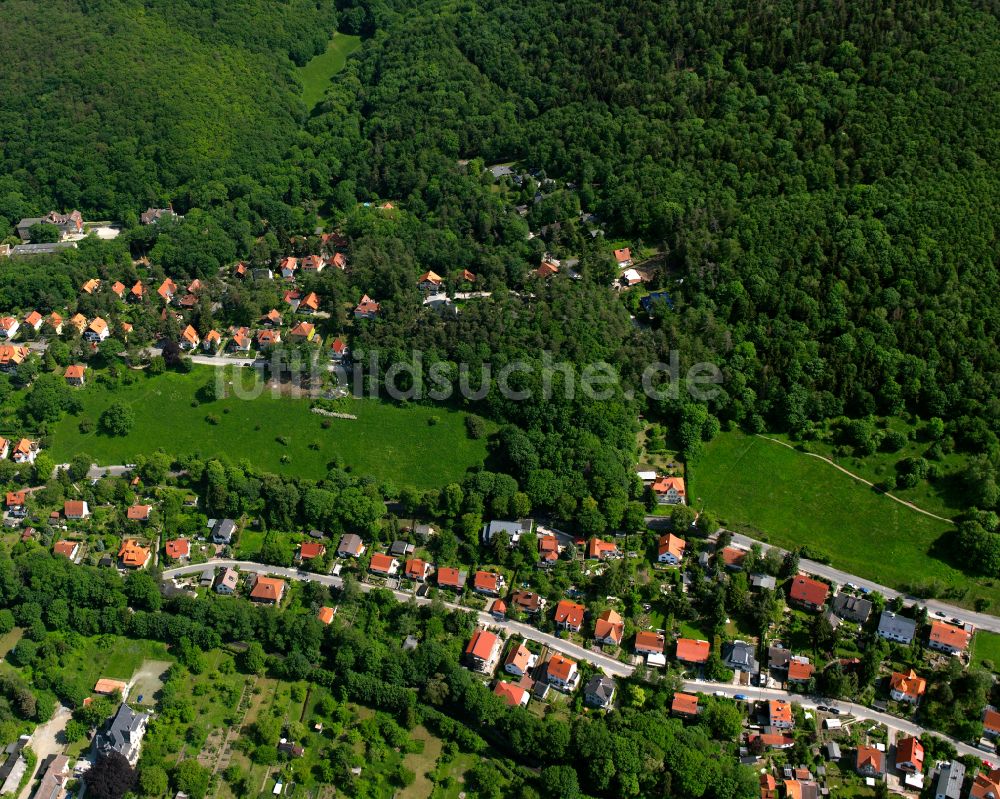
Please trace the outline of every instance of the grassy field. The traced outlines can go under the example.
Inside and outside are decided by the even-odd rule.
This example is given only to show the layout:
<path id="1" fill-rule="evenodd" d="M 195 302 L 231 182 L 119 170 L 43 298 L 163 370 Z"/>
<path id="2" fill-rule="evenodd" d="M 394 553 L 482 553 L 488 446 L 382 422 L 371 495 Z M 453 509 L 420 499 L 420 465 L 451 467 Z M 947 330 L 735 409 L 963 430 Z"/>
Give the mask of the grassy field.
<path id="1" fill-rule="evenodd" d="M 984 660 L 992 663 L 992 670 L 1000 674 L 1000 635 L 988 632 L 978 631 L 973 638 L 971 661 L 980 665 Z"/>
<path id="2" fill-rule="evenodd" d="M 328 463 L 337 457 L 350 470 L 400 484 L 411 484 L 420 488 L 440 486 L 461 479 L 469 467 L 484 461 L 487 441 L 468 439 L 463 413 L 445 408 L 414 405 L 403 408 L 371 399 L 343 399 L 343 411 L 357 415 L 357 420 L 329 419 L 310 412 L 310 401 L 271 395 L 268 390 L 257 399 L 246 400 L 230 397 L 199 405 L 196 395 L 214 376 L 214 367 L 195 367 L 189 374 L 167 373 L 156 376 L 140 375 L 137 383 L 112 390 L 92 384 L 78 394 L 83 406 L 79 414 L 67 416 L 54 427 L 50 454 L 58 462 L 66 462 L 79 453 L 87 453 L 102 465 L 131 463 L 137 455 L 161 448 L 172 455 L 189 454 L 223 458 L 235 463 L 246 460 L 261 470 L 316 478 L 326 473 Z M 116 400 L 133 408 L 135 425 L 126 437 L 111 437 L 95 431 L 101 412 Z M 87 434 L 79 431 L 82 419 L 92 420 L 95 429 Z"/>
<path id="3" fill-rule="evenodd" d="M 919 513 L 873 491 L 821 461 L 762 438 L 736 433 L 723 433 L 707 446 L 705 455 L 689 475 L 689 495 L 694 505 L 716 511 L 731 529 L 783 547 L 807 546 L 814 552 L 828 556 L 835 567 L 898 588 L 935 583 L 939 595 L 969 606 L 978 596 L 998 601 L 1000 589 L 990 581 L 974 580 L 941 559 L 948 547 L 943 537 L 950 525 Z"/>
<path id="4" fill-rule="evenodd" d="M 302 97 L 307 108 L 312 109 L 323 97 L 332 77 L 344 68 L 348 56 L 361 46 L 361 37 L 336 32 L 331 39 L 325 52 L 312 58 L 306 65 L 298 69 L 298 74 L 303 86 Z"/>
<path id="5" fill-rule="evenodd" d="M 64 668 L 67 673 L 74 675 L 83 675 L 83 681 L 89 686 L 93 686 L 99 678 L 105 678 L 129 681 L 145 660 L 167 661 L 171 660 L 165 645 L 155 641 L 127 639 L 119 636 L 108 635 L 90 638 L 67 654 L 64 659 Z"/>

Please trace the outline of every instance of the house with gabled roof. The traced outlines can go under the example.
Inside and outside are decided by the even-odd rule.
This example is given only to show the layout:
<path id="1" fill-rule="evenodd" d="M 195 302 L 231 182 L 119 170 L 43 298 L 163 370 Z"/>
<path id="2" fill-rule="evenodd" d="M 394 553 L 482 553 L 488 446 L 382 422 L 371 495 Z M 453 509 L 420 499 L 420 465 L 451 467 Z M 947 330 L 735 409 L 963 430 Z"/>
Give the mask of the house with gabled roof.
<path id="1" fill-rule="evenodd" d="M 535 665 L 538 657 L 528 650 L 524 643 L 518 643 L 511 647 L 504 662 L 504 670 L 508 673 L 517 677 L 521 677 L 528 673 Z"/>
<path id="2" fill-rule="evenodd" d="M 258 349 L 263 350 L 269 349 L 281 343 L 281 335 L 280 330 L 274 329 L 263 329 L 257 332 L 257 345 Z"/>
<path id="3" fill-rule="evenodd" d="M 511 605 L 526 614 L 531 615 L 538 613 L 546 605 L 546 599 L 537 593 L 519 589 L 512 594 L 510 598 Z"/>
<path id="4" fill-rule="evenodd" d="M 330 355 L 331 359 L 337 362 L 343 361 L 348 357 L 349 353 L 348 347 L 345 341 L 341 337 L 337 337 L 330 345 Z"/>
<path id="5" fill-rule="evenodd" d="M 70 318 L 69 323 L 79 334 L 83 334 L 87 327 L 87 319 L 82 313 L 78 313 Z"/>
<path id="6" fill-rule="evenodd" d="M 1000 799 L 1000 768 L 994 769 L 984 768 L 975 775 L 969 794 L 970 799 Z"/>
<path id="7" fill-rule="evenodd" d="M 355 319 L 376 319 L 380 312 L 380 304 L 372 299 L 365 293 L 354 310 L 354 315 Z"/>
<path id="8" fill-rule="evenodd" d="M 727 570 L 734 571 L 742 571 L 744 563 L 748 554 L 748 550 L 732 546 L 725 546 L 719 554 L 721 560 Z"/>
<path id="9" fill-rule="evenodd" d="M 615 681 L 610 677 L 603 674 L 594 674 L 584 686 L 584 701 L 588 706 L 607 709 L 612 706 L 616 692 Z"/>
<path id="10" fill-rule="evenodd" d="M 326 546 L 319 542 L 302 542 L 297 546 L 296 559 L 300 563 L 322 557 L 326 554 Z"/>
<path id="11" fill-rule="evenodd" d="M 187 559 L 190 555 L 190 541 L 186 538 L 177 538 L 169 540 L 165 543 L 165 554 L 172 560 L 178 561 Z"/>
<path id="12" fill-rule="evenodd" d="M 66 500 L 64 503 L 64 517 L 69 520 L 82 520 L 90 516 L 90 512 L 88 502 L 77 500 Z"/>
<path id="13" fill-rule="evenodd" d="M 699 701 L 697 695 L 680 692 L 674 692 L 671 708 L 671 713 L 684 718 L 696 718 L 699 711 Z"/>
<path id="14" fill-rule="evenodd" d="M 303 271 L 316 274 L 321 273 L 327 263 L 325 259 L 320 255 L 313 254 L 304 257 L 301 261 L 301 267 Z"/>
<path id="15" fill-rule="evenodd" d="M 443 588 L 447 588 L 460 591 L 464 589 L 467 577 L 467 573 L 452 567 L 440 567 L 437 571 L 437 585 Z"/>
<path id="16" fill-rule="evenodd" d="M 889 679 L 889 690 L 890 696 L 893 700 L 915 704 L 919 701 L 926 691 L 926 680 L 918 676 L 915 670 L 911 669 L 906 672 L 893 672 Z"/>
<path id="17" fill-rule="evenodd" d="M 660 476 L 651 484 L 651 489 L 656 498 L 658 504 L 667 505 L 685 504 L 686 500 L 686 492 L 683 478 L 674 476 Z"/>
<path id="18" fill-rule="evenodd" d="M 284 580 L 268 577 L 255 573 L 251 580 L 250 600 L 263 604 L 277 605 L 281 603 L 285 592 L 286 585 Z"/>
<path id="19" fill-rule="evenodd" d="M 145 568 L 151 556 L 150 550 L 142 546 L 135 539 L 128 539 L 123 541 L 118 552 L 118 557 L 119 563 L 122 567 L 130 569 L 140 569 Z"/>
<path id="20" fill-rule="evenodd" d="M 899 770 L 915 774 L 922 774 L 924 761 L 924 748 L 917 737 L 908 736 L 896 741 L 896 747 L 895 766 Z"/>
<path id="21" fill-rule="evenodd" d="M 0 337 L 9 340 L 14 338 L 20 328 L 20 323 L 14 317 L 8 316 L 0 317 Z"/>
<path id="22" fill-rule="evenodd" d="M 300 320 L 289 332 L 289 338 L 297 342 L 307 342 L 312 340 L 315 334 L 315 326 L 311 323 Z"/>
<path id="23" fill-rule="evenodd" d="M 212 528 L 211 534 L 212 542 L 216 544 L 227 545 L 231 543 L 237 528 L 235 521 L 231 519 L 220 519 L 215 522 Z"/>
<path id="24" fill-rule="evenodd" d="M 372 573 L 384 576 L 392 576 L 398 573 L 399 567 L 399 561 L 392 557 L 383 553 L 374 553 L 371 558 L 369 568 Z"/>
<path id="25" fill-rule="evenodd" d="M 23 490 L 18 491 L 10 491 L 6 493 L 5 504 L 9 515 L 13 517 L 24 517 L 27 513 L 26 507 L 27 497 L 27 492 Z"/>
<path id="26" fill-rule="evenodd" d="M 175 282 L 168 277 L 162 282 L 157 291 L 158 295 L 165 301 L 170 304 L 176 294 L 178 288 Z"/>
<path id="27" fill-rule="evenodd" d="M 67 366 L 64 372 L 64 379 L 68 385 L 82 387 L 85 383 L 85 376 L 86 366 L 78 364 L 72 364 Z"/>
<path id="28" fill-rule="evenodd" d="M 44 318 L 36 309 L 27 314 L 24 320 L 25 326 L 31 328 L 35 333 L 39 331 L 44 321 Z"/>
<path id="29" fill-rule="evenodd" d="M 46 323 L 53 332 L 58 335 L 62 334 L 63 324 L 63 319 L 59 313 L 53 311 L 46 319 Z"/>
<path id="30" fill-rule="evenodd" d="M 126 515 L 128 520 L 133 521 L 147 521 L 150 519 L 151 515 L 152 506 L 147 504 L 134 504 L 127 509 Z"/>
<path id="31" fill-rule="evenodd" d="M 282 277 L 287 280 L 294 279 L 296 271 L 298 270 L 298 258 L 291 256 L 287 256 L 280 261 L 279 267 Z"/>
<path id="32" fill-rule="evenodd" d="M 500 653 L 501 641 L 495 634 L 479 627 L 474 633 L 465 651 L 466 660 L 474 670 L 485 673 L 491 673 L 496 665 Z"/>
<path id="33" fill-rule="evenodd" d="M 80 551 L 80 542 L 65 539 L 56 542 L 53 546 L 53 553 L 67 558 L 72 561 L 75 561 Z"/>
<path id="34" fill-rule="evenodd" d="M 686 541 L 683 539 L 670 533 L 659 537 L 658 549 L 658 562 L 673 565 L 678 565 L 683 559 L 686 548 Z"/>
<path id="35" fill-rule="evenodd" d="M 880 617 L 877 634 L 884 639 L 907 645 L 911 644 L 915 635 L 917 625 L 915 620 L 900 615 L 884 609 Z"/>
<path id="36" fill-rule="evenodd" d="M 877 778 L 882 776 L 885 772 L 884 753 L 875 747 L 864 745 L 860 745 L 857 750 L 856 755 L 856 771 L 861 776 Z"/>
<path id="37" fill-rule="evenodd" d="M 232 329 L 230 339 L 227 346 L 227 349 L 234 352 L 246 352 L 250 350 L 252 345 L 252 341 L 249 328 L 244 327 Z"/>
<path id="38" fill-rule="evenodd" d="M 831 588 L 828 584 L 804 575 L 797 575 L 792 579 L 789 591 L 790 600 L 809 610 L 820 610 L 825 604 Z"/>
<path id="39" fill-rule="evenodd" d="M 932 621 L 928 644 L 930 648 L 952 655 L 959 655 L 967 651 L 972 637 L 972 632 L 963 626 L 959 626 L 942 621 Z"/>
<path id="40" fill-rule="evenodd" d="M 563 691 L 571 691 L 575 689 L 579 681 L 578 664 L 573 660 L 556 651 L 550 658 L 545 666 L 546 678 L 549 684 Z"/>
<path id="41" fill-rule="evenodd" d="M 678 638 L 676 645 L 676 658 L 683 663 L 690 665 L 698 665 L 706 663 L 708 659 L 711 647 L 709 641 L 684 638 Z"/>
<path id="42" fill-rule="evenodd" d="M 340 541 L 336 553 L 338 557 L 351 557 L 358 558 L 364 554 L 366 548 L 361 538 L 357 534 L 350 533 L 343 535 Z"/>
<path id="43" fill-rule="evenodd" d="M 16 463 L 34 463 L 39 450 L 38 443 L 25 438 L 21 438 L 14 446 L 11 456 L 12 460 Z"/>
<path id="44" fill-rule="evenodd" d="M 545 259 L 535 271 L 535 275 L 541 279 L 546 280 L 558 274 L 560 266 L 559 262 L 553 259 Z"/>
<path id="45" fill-rule="evenodd" d="M 182 350 L 190 350 L 199 346 L 201 340 L 195 328 L 189 324 L 181 331 L 179 344 Z"/>
<path id="46" fill-rule="evenodd" d="M 613 609 L 607 609 L 600 614 L 595 621 L 594 637 L 598 642 L 615 646 L 619 646 L 623 638 L 625 625 L 621 615 Z"/>
<path id="47" fill-rule="evenodd" d="M 134 284 L 126 298 L 126 301 L 133 304 L 142 302 L 145 298 L 146 294 L 146 290 L 143 282 L 140 280 Z"/>
<path id="48" fill-rule="evenodd" d="M 425 293 L 431 293 L 440 290 L 443 284 L 443 279 L 433 271 L 427 271 L 418 278 L 418 288 Z"/>
<path id="49" fill-rule="evenodd" d="M 982 722 L 985 735 L 991 738 L 995 738 L 1000 737 L 1000 714 L 995 707 L 989 705 L 984 710 Z"/>
<path id="50" fill-rule="evenodd" d="M 802 656 L 793 656 L 789 659 L 788 668 L 788 681 L 792 683 L 806 683 L 813 678 L 815 670 L 808 657 Z"/>
<path id="51" fill-rule="evenodd" d="M 587 559 L 605 560 L 609 558 L 618 557 L 620 553 L 617 546 L 614 542 L 610 542 L 594 537 L 588 542 L 587 553 Z"/>
<path id="52" fill-rule="evenodd" d="M 325 625 L 331 624 L 335 615 L 335 608 L 328 606 L 321 606 L 317 612 L 317 619 Z"/>
<path id="53" fill-rule="evenodd" d="M 110 336 L 110 331 L 106 322 L 102 318 L 98 317 L 93 319 L 84 332 L 83 337 L 92 342 L 102 342 Z"/>
<path id="54" fill-rule="evenodd" d="M 636 653 L 642 655 L 663 655 L 665 648 L 665 636 L 659 632 L 647 630 L 637 632 L 634 647 Z"/>
<path id="55" fill-rule="evenodd" d="M 28 347 L 20 345 L 0 344 L 0 372 L 8 374 L 16 374 L 19 366 L 30 356 L 30 351 Z"/>
<path id="56" fill-rule="evenodd" d="M 228 567 L 220 570 L 215 579 L 213 585 L 214 590 L 219 594 L 228 595 L 232 595 L 237 590 L 239 579 L 239 574 L 235 568 Z"/>
<path id="57" fill-rule="evenodd" d="M 559 559 L 559 550 L 558 539 L 553 535 L 549 534 L 539 535 L 538 541 L 540 565 L 544 567 L 552 564 Z"/>
<path id="58" fill-rule="evenodd" d="M 214 353 L 218 351 L 221 345 L 222 338 L 220 333 L 216 329 L 211 329 L 202 340 L 201 345 L 202 350 L 207 353 Z"/>
<path id="59" fill-rule="evenodd" d="M 556 607 L 554 615 L 554 621 L 559 628 L 568 630 L 572 632 L 579 632 L 582 626 L 586 610 L 585 606 L 568 600 L 561 600 Z"/>
<path id="60" fill-rule="evenodd" d="M 787 701 L 778 699 L 768 700 L 768 722 L 769 726 L 775 729 L 792 729 L 794 726 L 794 719 L 791 706 Z"/>
<path id="61" fill-rule="evenodd" d="M 141 749 L 141 744 L 150 716 L 145 713 L 136 713 L 124 703 L 119 706 L 116 713 L 95 735 L 93 745 L 95 756 L 106 755 L 113 751 L 123 756 L 133 766 L 137 763 Z"/>
<path id="62" fill-rule="evenodd" d="M 425 582 L 433 570 L 433 566 L 429 563 L 419 558 L 411 558 L 405 562 L 404 569 L 404 575 L 409 579 L 419 582 Z"/>
<path id="63" fill-rule="evenodd" d="M 84 282 L 81 287 L 81 291 L 89 295 L 93 295 L 98 289 L 101 284 L 100 279 L 92 278 Z"/>
<path id="64" fill-rule="evenodd" d="M 504 587 L 505 583 L 503 575 L 498 573 L 479 570 L 474 574 L 473 589 L 475 592 L 489 596 L 498 596 Z"/>
<path id="65" fill-rule="evenodd" d="M 508 707 L 526 707 L 529 701 L 529 693 L 524 688 L 517 684 L 509 681 L 499 680 L 494 689 L 493 694 L 504 700 Z"/>
<path id="66" fill-rule="evenodd" d="M 832 612 L 842 619 L 859 624 L 864 624 L 870 616 L 873 606 L 871 600 L 841 591 L 834 597 L 831 608 Z"/>
<path id="67" fill-rule="evenodd" d="M 340 252 L 336 252 L 331 258 L 329 263 L 342 271 L 346 271 L 347 263 L 346 255 Z"/>
<path id="68" fill-rule="evenodd" d="M 297 312 L 303 314 L 313 314 L 319 311 L 319 298 L 315 292 L 310 292 L 302 298 L 297 307 Z"/>
<path id="69" fill-rule="evenodd" d="M 626 268 L 632 265 L 633 262 L 630 248 L 626 248 L 615 249 L 613 256 L 619 268 Z"/>

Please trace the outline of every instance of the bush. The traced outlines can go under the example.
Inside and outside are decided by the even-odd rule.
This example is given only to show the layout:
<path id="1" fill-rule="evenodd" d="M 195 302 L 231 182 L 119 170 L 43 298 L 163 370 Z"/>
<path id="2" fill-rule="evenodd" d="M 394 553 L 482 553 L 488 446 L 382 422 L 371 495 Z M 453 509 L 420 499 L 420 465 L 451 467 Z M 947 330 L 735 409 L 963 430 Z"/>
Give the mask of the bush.
<path id="1" fill-rule="evenodd" d="M 215 414 L 208 414 L 205 418 L 206 422 L 213 425 L 218 425 L 221 421 L 219 416 Z"/>
<path id="2" fill-rule="evenodd" d="M 427 422 L 428 426 L 436 426 L 440 421 L 440 417 L 435 415 L 431 415 L 433 416 L 428 417 Z"/>
<path id="3" fill-rule="evenodd" d="M 89 418 L 84 418 L 79 422 L 78 429 L 81 434 L 88 434 L 93 431 L 95 426 L 93 420 Z"/>
<path id="4" fill-rule="evenodd" d="M 476 440 L 481 439 L 486 433 L 486 421 L 479 416 L 470 414 L 465 419 L 466 428 L 469 438 Z"/>

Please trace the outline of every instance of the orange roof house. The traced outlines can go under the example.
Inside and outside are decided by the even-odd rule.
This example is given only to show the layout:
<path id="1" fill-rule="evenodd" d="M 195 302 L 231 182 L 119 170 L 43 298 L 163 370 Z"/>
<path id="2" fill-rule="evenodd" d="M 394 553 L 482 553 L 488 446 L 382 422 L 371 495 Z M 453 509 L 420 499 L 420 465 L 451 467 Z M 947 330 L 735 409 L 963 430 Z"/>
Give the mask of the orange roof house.
<path id="1" fill-rule="evenodd" d="M 90 294 L 94 294 L 99 287 L 101 282 L 99 279 L 93 278 L 88 280 L 83 284 L 81 288 L 84 293 Z"/>
<path id="2" fill-rule="evenodd" d="M 460 275 L 461 282 L 476 283 L 476 275 L 467 269 L 463 269 Z"/>
<path id="3" fill-rule="evenodd" d="M 85 366 L 77 364 L 72 364 L 67 366 L 64 373 L 64 378 L 66 382 L 72 385 L 83 385 L 86 368 Z"/>
<path id="4" fill-rule="evenodd" d="M 736 547 L 726 546 L 720 554 L 722 561 L 728 569 L 737 571 L 742 570 L 742 565 L 748 555 L 747 551 Z"/>
<path id="5" fill-rule="evenodd" d="M 165 552 L 168 557 L 174 560 L 178 560 L 189 557 L 190 553 L 190 543 L 188 539 L 184 538 L 179 538 L 168 540 L 165 545 Z"/>
<path id="6" fill-rule="evenodd" d="M 255 601 L 272 604 L 280 604 L 285 590 L 285 582 L 280 579 L 266 577 L 259 574 L 255 576 L 250 594 L 250 598 Z"/>
<path id="7" fill-rule="evenodd" d="M 63 319 L 59 313 L 52 312 L 45 322 L 58 334 L 62 332 Z"/>
<path id="8" fill-rule="evenodd" d="M 297 308 L 298 313 L 314 313 L 319 310 L 319 299 L 315 292 L 309 292 L 300 302 Z"/>
<path id="9" fill-rule="evenodd" d="M 365 293 L 359 303 L 355 308 L 354 312 L 355 318 L 362 318 L 373 319 L 378 316 L 380 309 L 380 304 L 372 299 Z"/>
<path id="10" fill-rule="evenodd" d="M 474 576 L 473 589 L 479 593 L 496 596 L 504 585 L 504 580 L 501 574 L 490 572 L 480 570 L 476 572 Z"/>
<path id="11" fill-rule="evenodd" d="M 979 771 L 974 780 L 969 795 L 971 799 L 1000 799 L 1000 768 L 991 771 L 986 769 Z"/>
<path id="12" fill-rule="evenodd" d="M 825 583 L 803 575 L 799 575 L 793 578 L 789 594 L 790 599 L 809 609 L 819 609 L 825 604 L 831 587 Z"/>
<path id="13" fill-rule="evenodd" d="M 311 341 L 315 333 L 315 326 L 309 322 L 301 321 L 294 326 L 289 332 L 289 337 L 301 341 Z"/>
<path id="14" fill-rule="evenodd" d="M 996 737 L 1000 736 L 1000 713 L 994 707 L 987 707 L 984 712 L 983 721 L 982 720 L 985 734 L 992 737 Z"/>
<path id="15" fill-rule="evenodd" d="M 438 288 L 443 284 L 443 279 L 433 271 L 427 271 L 418 278 L 418 285 L 425 290 L 433 290 Z"/>
<path id="16" fill-rule="evenodd" d="M 376 553 L 372 555 L 370 562 L 369 570 L 375 573 L 385 575 L 394 575 L 398 570 L 399 566 L 399 562 L 395 559 L 383 553 Z"/>
<path id="17" fill-rule="evenodd" d="M 504 668 L 507 672 L 516 676 L 523 676 L 532 667 L 532 654 L 523 643 L 519 643 L 511 648 L 504 662 Z"/>
<path id="18" fill-rule="evenodd" d="M 708 641 L 682 638 L 677 640 L 676 651 L 676 655 L 677 659 L 683 662 L 691 664 L 701 664 L 707 662 L 711 647 Z"/>
<path id="19" fill-rule="evenodd" d="M 932 648 L 949 654 L 956 655 L 967 651 L 973 635 L 963 627 L 940 621 L 932 621 L 928 645 Z"/>
<path id="20" fill-rule="evenodd" d="M 858 747 L 856 757 L 856 771 L 860 774 L 866 776 L 878 776 L 884 773 L 884 753 L 876 748 L 868 746 L 862 745 Z"/>
<path id="21" fill-rule="evenodd" d="M 305 561 L 324 556 L 326 552 L 326 548 L 322 543 L 316 542 L 303 542 L 299 544 L 297 556 L 300 561 Z"/>
<path id="22" fill-rule="evenodd" d="M 15 370 L 30 355 L 30 351 L 26 346 L 16 345 L 4 344 L 0 346 L 0 370 L 5 371 Z"/>
<path id="23" fill-rule="evenodd" d="M 914 773 L 922 773 L 924 760 L 924 749 L 918 738 L 910 736 L 896 741 L 896 755 L 895 762 L 897 769 Z"/>
<path id="24" fill-rule="evenodd" d="M 587 555 L 588 559 L 594 559 L 603 560 L 618 553 L 618 549 L 616 544 L 612 542 L 608 542 L 595 537 L 590 539 L 588 544 Z"/>
<path id="25" fill-rule="evenodd" d="M 465 651 L 465 655 L 474 668 L 484 671 L 489 670 L 494 664 L 499 655 L 500 641 L 495 634 L 479 627 L 474 633 Z"/>
<path id="26" fill-rule="evenodd" d="M 671 712 L 677 715 L 689 717 L 697 716 L 698 712 L 698 696 L 680 692 L 674 694 L 671 708 Z"/>
<path id="27" fill-rule="evenodd" d="M 76 313 L 69 321 L 71 326 L 75 328 L 80 334 L 87 328 L 87 321 L 86 317 L 79 313 Z"/>
<path id="28" fill-rule="evenodd" d="M 546 676 L 549 682 L 561 687 L 570 687 L 574 684 L 578 674 L 576 661 L 572 660 L 557 652 L 553 654 L 546 665 Z"/>
<path id="29" fill-rule="evenodd" d="M 464 588 L 466 580 L 465 573 L 452 567 L 440 567 L 437 572 L 437 584 L 441 587 L 451 588 L 456 590 L 460 590 Z"/>
<path id="30" fill-rule="evenodd" d="M 27 496 L 27 492 L 23 490 L 19 491 L 6 493 L 6 506 L 9 508 L 21 507 L 25 505 Z"/>
<path id="31" fill-rule="evenodd" d="M 83 519 L 91 515 L 87 501 L 73 500 L 68 500 L 64 502 L 64 516 L 68 519 Z"/>
<path id="32" fill-rule="evenodd" d="M 794 727 L 794 720 L 791 706 L 787 701 L 774 699 L 768 701 L 768 713 L 770 726 L 775 728 L 784 729 L 789 729 Z"/>
<path id="33" fill-rule="evenodd" d="M 409 579 L 420 581 L 425 580 L 430 569 L 430 564 L 421 559 L 415 558 L 405 561 L 404 572 L 405 576 Z"/>
<path id="34" fill-rule="evenodd" d="M 117 693 L 123 696 L 127 693 L 127 683 L 123 681 L 105 678 L 101 678 L 97 680 L 92 692 L 102 695 L 109 696 Z"/>
<path id="35" fill-rule="evenodd" d="M 651 490 L 657 497 L 658 504 L 684 504 L 686 497 L 684 482 L 681 477 L 669 476 L 661 476 L 654 481 L 651 486 Z"/>
<path id="36" fill-rule="evenodd" d="M 636 652 L 642 654 L 663 654 L 665 647 L 665 640 L 664 636 L 654 631 L 641 631 L 636 634 L 635 649 Z"/>
<path id="37" fill-rule="evenodd" d="M 128 507 L 127 512 L 127 519 L 135 521 L 149 521 L 152 505 L 137 505 L 139 504 Z"/>
<path id="38" fill-rule="evenodd" d="M 896 701 L 903 701 L 911 703 L 917 703 L 926 691 L 926 680 L 918 676 L 914 670 L 910 669 L 907 673 L 893 672 L 889 680 L 889 689 L 891 698 Z"/>
<path id="39" fill-rule="evenodd" d="M 624 632 L 624 623 L 619 613 L 612 609 L 608 609 L 601 613 L 595 621 L 595 625 L 594 638 L 599 641 L 616 646 L 621 644 Z"/>
<path id="40" fill-rule="evenodd" d="M 616 262 L 619 266 L 630 265 L 632 262 L 632 257 L 630 248 L 623 248 L 614 250 L 614 257 Z"/>
<path id="41" fill-rule="evenodd" d="M 795 656 L 790 658 L 788 668 L 788 680 L 791 682 L 808 682 L 814 674 L 815 668 L 810 662 L 808 658 Z"/>
<path id="42" fill-rule="evenodd" d="M 318 620 L 327 625 L 332 623 L 335 613 L 333 608 L 328 606 L 322 606 L 317 613 Z"/>
<path id="43" fill-rule="evenodd" d="M 44 319 L 38 311 L 32 311 L 24 319 L 25 324 L 33 329 L 37 332 L 43 323 Z"/>
<path id="44" fill-rule="evenodd" d="M 777 794 L 775 777 L 769 772 L 762 773 L 759 778 L 760 792 L 760 799 L 776 799 Z"/>
<path id="45" fill-rule="evenodd" d="M 257 335 L 257 343 L 259 348 L 264 349 L 271 347 L 281 342 L 281 338 L 280 331 L 275 329 L 261 329 Z"/>
<path id="46" fill-rule="evenodd" d="M 559 555 L 558 539 L 553 535 L 546 534 L 539 537 L 538 541 L 540 558 L 543 564 L 549 564 L 557 560 Z"/>
<path id="47" fill-rule="evenodd" d="M 130 290 L 129 298 L 133 301 L 141 301 L 145 295 L 145 288 L 142 281 L 137 281 Z"/>
<path id="48" fill-rule="evenodd" d="M 157 291 L 160 297 L 169 302 L 177 292 L 177 285 L 172 279 L 166 278 L 160 286 Z"/>
<path id="49" fill-rule="evenodd" d="M 686 548 L 686 540 L 672 534 L 660 536 L 659 543 L 658 558 L 659 562 L 668 563 L 675 565 L 682 561 Z"/>
<path id="50" fill-rule="evenodd" d="M 111 288 L 112 292 L 116 294 L 120 299 L 124 298 L 127 287 L 123 283 L 119 281 L 115 281 Z"/>
<path id="51" fill-rule="evenodd" d="M 555 610 L 554 619 L 557 626 L 576 632 L 578 632 L 582 624 L 586 610 L 584 606 L 567 600 L 561 600 L 557 605 Z"/>
<path id="52" fill-rule="evenodd" d="M 200 338 L 194 327 L 189 324 L 181 331 L 182 346 L 186 345 L 187 348 L 192 348 L 198 346 L 200 343 Z"/>
<path id="53" fill-rule="evenodd" d="M 60 540 L 54 544 L 53 549 L 54 554 L 63 556 L 72 560 L 76 557 L 79 549 L 79 542 L 67 540 Z"/>
<path id="54" fill-rule="evenodd" d="M 499 680 L 496 685 L 493 692 L 494 694 L 504 700 L 508 707 L 525 706 L 529 700 L 529 694 L 524 688 L 517 684 L 509 681 Z"/>
<path id="55" fill-rule="evenodd" d="M 544 260 L 534 273 L 539 277 L 545 279 L 552 277 L 559 272 L 559 265 L 549 260 Z"/>
<path id="56" fill-rule="evenodd" d="M 118 557 L 121 564 L 127 568 L 139 569 L 145 567 L 150 557 L 150 553 L 149 549 L 143 547 L 136 541 L 132 539 L 128 539 L 123 542 L 118 553 Z"/>

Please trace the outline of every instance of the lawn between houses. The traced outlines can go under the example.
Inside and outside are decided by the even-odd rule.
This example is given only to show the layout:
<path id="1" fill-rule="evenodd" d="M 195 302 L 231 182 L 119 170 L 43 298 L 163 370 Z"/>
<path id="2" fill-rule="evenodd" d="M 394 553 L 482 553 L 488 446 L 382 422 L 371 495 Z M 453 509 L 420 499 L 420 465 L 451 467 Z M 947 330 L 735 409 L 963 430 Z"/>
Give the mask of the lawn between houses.
<path id="1" fill-rule="evenodd" d="M 306 64 L 296 70 L 303 87 L 302 98 L 306 106 L 310 110 L 321 101 L 332 78 L 345 67 L 347 57 L 361 46 L 361 37 L 340 33 L 334 33 L 324 53 L 315 56 Z"/>
<path id="2" fill-rule="evenodd" d="M 996 604 L 1000 599 L 1000 587 L 992 580 L 970 577 L 937 557 L 937 549 L 951 525 L 931 518 L 880 495 L 826 463 L 760 437 L 733 432 L 721 434 L 708 444 L 702 458 L 689 471 L 689 497 L 695 508 L 706 508 L 720 515 L 728 528 L 788 549 L 803 545 L 817 554 L 828 556 L 833 566 L 895 588 L 909 590 L 934 583 L 938 596 L 969 606 L 980 596 Z"/>
<path id="3" fill-rule="evenodd" d="M 83 407 L 79 414 L 68 415 L 53 427 L 49 454 L 58 462 L 67 462 L 82 451 L 103 465 L 131 463 L 137 455 L 161 448 L 171 455 L 195 454 L 226 459 L 235 464 L 244 459 L 261 469 L 282 474 L 315 477 L 326 473 L 328 463 L 337 457 L 349 469 L 400 485 L 410 484 L 422 489 L 461 480 L 468 468 L 482 463 L 486 455 L 486 441 L 468 438 L 464 413 L 447 408 L 416 405 L 401 407 L 377 400 L 347 398 L 337 401 L 343 411 L 358 416 L 357 420 L 329 418 L 310 412 L 310 400 L 274 396 L 268 391 L 252 401 L 229 397 L 206 403 L 198 403 L 198 391 L 215 378 L 215 367 L 195 367 L 187 374 L 169 372 L 154 376 L 140 375 L 136 383 L 111 389 L 93 383 L 77 393 Z M 132 408 L 136 421 L 128 436 L 114 438 L 95 431 L 102 411 L 117 400 Z M 93 422 L 94 430 L 83 434 L 79 425 L 84 418 Z"/>

